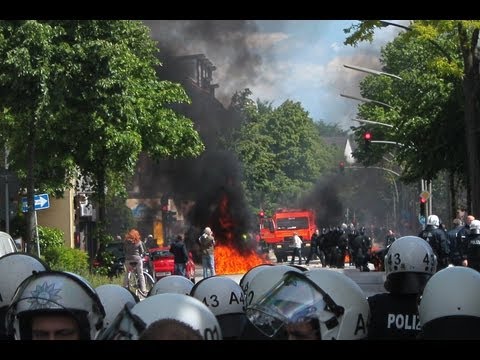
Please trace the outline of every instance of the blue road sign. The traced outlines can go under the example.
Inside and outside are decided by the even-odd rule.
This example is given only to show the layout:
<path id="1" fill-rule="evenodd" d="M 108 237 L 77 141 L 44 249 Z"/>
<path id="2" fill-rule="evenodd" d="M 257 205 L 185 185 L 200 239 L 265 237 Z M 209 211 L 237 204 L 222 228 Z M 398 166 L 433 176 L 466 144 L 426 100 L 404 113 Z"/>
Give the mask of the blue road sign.
<path id="1" fill-rule="evenodd" d="M 49 199 L 49 195 L 47 194 L 40 194 L 34 196 L 34 208 L 35 210 L 39 210 L 46 209 L 50 207 Z M 27 197 L 22 197 L 22 212 L 28 212 L 28 208 Z"/>

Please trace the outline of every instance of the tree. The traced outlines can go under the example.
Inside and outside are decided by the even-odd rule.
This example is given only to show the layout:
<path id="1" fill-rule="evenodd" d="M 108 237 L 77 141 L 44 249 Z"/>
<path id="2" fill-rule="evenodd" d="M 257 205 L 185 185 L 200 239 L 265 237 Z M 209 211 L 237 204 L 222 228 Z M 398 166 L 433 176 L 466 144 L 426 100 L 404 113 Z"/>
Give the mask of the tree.
<path id="1" fill-rule="evenodd" d="M 480 212 L 480 190 L 477 185 L 480 180 L 480 149 L 476 129 L 480 116 L 480 81 L 480 55 L 477 50 L 480 21 L 442 20 L 416 20 L 411 23 L 410 31 L 405 35 L 413 41 L 420 39 L 429 43 L 430 56 L 423 66 L 427 70 L 433 70 L 445 78 L 456 79 L 462 84 L 459 98 L 463 103 L 464 138 L 465 138 L 467 159 L 464 171 L 468 175 L 469 211 L 474 214 Z M 373 39 L 374 29 L 383 26 L 380 21 L 369 20 L 361 22 L 344 31 L 351 34 L 344 43 L 356 46 L 358 42 L 366 40 L 370 41 Z M 457 114 L 461 109 L 449 109 Z"/>
<path id="2" fill-rule="evenodd" d="M 89 21 L 0 21 L 0 105 L 2 109 L 0 123 L 11 148 L 12 168 L 24 182 L 27 192 L 29 211 L 27 215 L 27 242 L 32 238 L 35 191 L 54 190 L 58 192 L 69 186 L 78 166 L 83 174 L 91 178 L 100 203 L 99 220 L 103 219 L 106 189 L 113 193 L 124 190 L 125 179 L 132 174 L 140 151 L 145 150 L 155 158 L 199 155 L 204 147 L 190 120 L 176 113 L 170 108 L 170 104 L 189 101 L 180 85 L 157 79 L 155 69 L 158 62 L 155 56 L 158 50 L 149 35 L 149 30 L 139 21 L 93 20 Z"/>
<path id="3" fill-rule="evenodd" d="M 275 109 L 270 103 L 258 100 L 256 104 L 248 100 L 248 92 L 246 97 L 235 96 L 234 99 L 243 99 L 232 104 L 236 111 L 240 112 L 243 120 L 242 125 L 236 134 L 232 147 L 243 164 L 246 194 L 249 202 L 253 208 L 263 208 L 270 211 L 276 207 L 295 204 L 300 195 L 310 190 L 323 171 L 333 167 L 333 150 L 325 146 L 317 129 L 316 125 L 299 103 L 288 100 Z"/>

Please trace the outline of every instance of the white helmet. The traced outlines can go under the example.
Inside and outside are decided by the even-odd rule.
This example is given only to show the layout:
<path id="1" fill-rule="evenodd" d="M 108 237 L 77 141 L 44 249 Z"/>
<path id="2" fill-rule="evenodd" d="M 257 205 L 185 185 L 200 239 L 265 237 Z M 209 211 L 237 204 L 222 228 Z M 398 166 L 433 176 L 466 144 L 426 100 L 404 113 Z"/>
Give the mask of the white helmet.
<path id="1" fill-rule="evenodd" d="M 115 318 L 117 316 L 127 303 L 135 304 L 140 300 L 132 292 L 121 286 L 116 284 L 106 284 L 99 286 L 95 289 L 101 301 L 104 308 L 106 314 L 103 323 L 103 329 L 105 329 L 111 325 Z"/>
<path id="2" fill-rule="evenodd" d="M 24 280 L 35 272 L 45 271 L 48 270 L 48 266 L 40 259 L 32 255 L 25 253 L 16 252 L 14 253 L 10 253 L 0 257 L 0 274 L 5 274 L 0 282 L 0 308 L 2 308 L 10 305 L 10 302 L 17 288 Z"/>
<path id="3" fill-rule="evenodd" d="M 247 293 L 250 283 L 251 280 L 256 274 L 260 272 L 263 266 L 272 266 L 274 265 L 270 263 L 266 263 L 264 264 L 260 264 L 252 268 L 246 272 L 240 280 L 239 283 L 240 286 L 243 290 L 245 294 Z"/>
<path id="4" fill-rule="evenodd" d="M 432 225 L 438 227 L 440 223 L 439 218 L 437 215 L 432 215 L 428 216 L 426 225 Z"/>
<path id="5" fill-rule="evenodd" d="M 172 276 L 167 276 L 160 279 L 155 283 L 148 296 L 151 296 L 159 294 L 168 293 L 175 293 L 189 295 L 191 290 L 194 285 L 192 281 L 183 276 L 179 275 L 170 275 Z"/>
<path id="6" fill-rule="evenodd" d="M 246 300 L 245 307 L 247 308 L 252 305 L 278 282 L 286 272 L 290 271 L 303 272 L 299 269 L 288 265 L 273 265 L 275 266 L 262 267 L 260 271 L 251 279 L 249 287 L 246 293 Z"/>
<path id="7" fill-rule="evenodd" d="M 429 243 L 417 236 L 404 236 L 393 242 L 390 246 L 384 260 L 386 279 L 384 286 L 386 290 L 393 293 L 414 294 L 421 293 L 426 283 L 436 271 L 437 265 L 437 259 Z"/>
<path id="8" fill-rule="evenodd" d="M 233 279 L 223 276 L 214 276 L 203 279 L 192 288 L 190 295 L 204 303 L 217 318 L 222 330 L 223 338 L 238 338 L 242 333 L 247 321 L 245 313 L 245 296 L 241 287 Z"/>
<path id="9" fill-rule="evenodd" d="M 471 235 L 472 234 L 480 234 L 480 220 L 472 220 L 469 227 Z"/>
<path id="10" fill-rule="evenodd" d="M 125 339 L 137 340 L 145 329 L 152 323 L 162 319 L 174 319 L 182 322 L 199 331 L 204 340 L 222 340 L 222 335 L 221 328 L 214 314 L 210 311 L 208 307 L 199 300 L 187 295 L 172 293 L 165 293 L 148 297 L 131 308 L 127 304 L 114 322 L 107 330 L 100 339 L 105 340 L 117 339 L 119 334 Z"/>
<path id="11" fill-rule="evenodd" d="M 45 271 L 43 272 L 35 273 L 26 279 L 18 288 L 13 298 L 8 311 L 6 323 L 9 331 L 14 332 L 15 339 L 29 339 L 31 335 L 28 325 L 31 316 L 38 313 L 62 313 L 67 312 L 75 317 L 79 324 L 82 339 L 93 340 L 102 326 L 105 313 L 103 306 L 97 294 L 90 284 L 80 276 L 65 272 L 53 271 Z"/>
<path id="12" fill-rule="evenodd" d="M 445 268 L 432 276 L 425 286 L 419 307 L 419 316 L 422 327 L 422 333 L 427 337 L 466 338 L 474 337 L 478 339 L 480 335 L 480 273 L 472 268 L 457 266 Z"/>
<path id="13" fill-rule="evenodd" d="M 367 323 L 369 316 L 369 306 L 366 298 L 362 290 L 353 280 L 341 273 L 324 269 L 316 269 L 302 273 L 293 271 L 285 273 L 281 280 L 267 293 L 259 299 L 257 303 L 247 310 L 247 316 L 258 328 L 268 336 L 272 336 L 285 325 L 293 324 L 300 322 L 316 320 L 319 338 L 323 340 L 353 340 L 367 338 Z"/>
<path id="14" fill-rule="evenodd" d="M 305 276 L 310 279 L 328 295 L 337 306 L 344 308 L 343 315 L 337 318 L 339 325 L 331 329 L 328 329 L 329 324 L 321 324 L 321 338 L 326 340 L 330 339 L 349 340 L 364 339 L 367 335 L 367 321 L 369 317 L 369 305 L 366 297 L 360 286 L 347 276 L 342 273 L 325 269 L 314 269 L 305 273 Z M 325 303 L 330 307 L 335 307 Z"/>

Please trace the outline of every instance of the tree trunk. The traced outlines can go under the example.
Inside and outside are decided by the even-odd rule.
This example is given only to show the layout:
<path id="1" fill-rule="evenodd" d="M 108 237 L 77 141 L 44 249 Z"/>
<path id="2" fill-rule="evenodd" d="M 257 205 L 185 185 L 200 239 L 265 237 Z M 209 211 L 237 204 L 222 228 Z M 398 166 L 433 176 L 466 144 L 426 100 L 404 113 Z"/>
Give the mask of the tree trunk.
<path id="1" fill-rule="evenodd" d="M 34 204 L 35 186 L 35 173 L 34 169 L 35 163 L 35 144 L 33 131 L 29 137 L 27 145 L 27 196 L 28 210 L 26 214 L 26 224 L 27 228 L 26 233 L 26 242 L 28 253 L 32 254 L 36 254 L 35 231 L 36 233 L 35 220 L 35 208 Z"/>
<path id="2" fill-rule="evenodd" d="M 459 32 L 460 44 L 464 60 L 464 71 L 463 88 L 465 100 L 465 133 L 468 155 L 468 179 L 471 196 L 471 204 L 468 211 L 475 216 L 480 216 L 480 151 L 478 138 L 480 134 L 479 130 L 480 114 L 479 102 L 478 101 L 480 94 L 480 81 L 479 70 L 480 60 L 475 51 L 477 46 L 479 30 L 475 29 L 472 34 L 471 38 L 469 39 L 466 31 L 459 22 L 458 28 Z"/>

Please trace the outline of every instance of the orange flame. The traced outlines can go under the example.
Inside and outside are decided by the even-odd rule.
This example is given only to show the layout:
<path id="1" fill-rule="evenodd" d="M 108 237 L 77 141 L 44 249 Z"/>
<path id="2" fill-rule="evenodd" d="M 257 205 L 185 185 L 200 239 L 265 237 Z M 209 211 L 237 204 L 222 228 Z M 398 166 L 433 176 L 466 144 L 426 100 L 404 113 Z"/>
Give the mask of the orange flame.
<path id="1" fill-rule="evenodd" d="M 266 259 L 267 258 L 261 256 L 252 250 L 251 252 L 244 255 L 240 254 L 238 250 L 234 248 L 223 245 L 217 245 L 215 248 L 215 262 L 216 274 L 220 275 L 231 274 L 243 274 L 252 268 L 258 265 L 271 262 Z"/>

